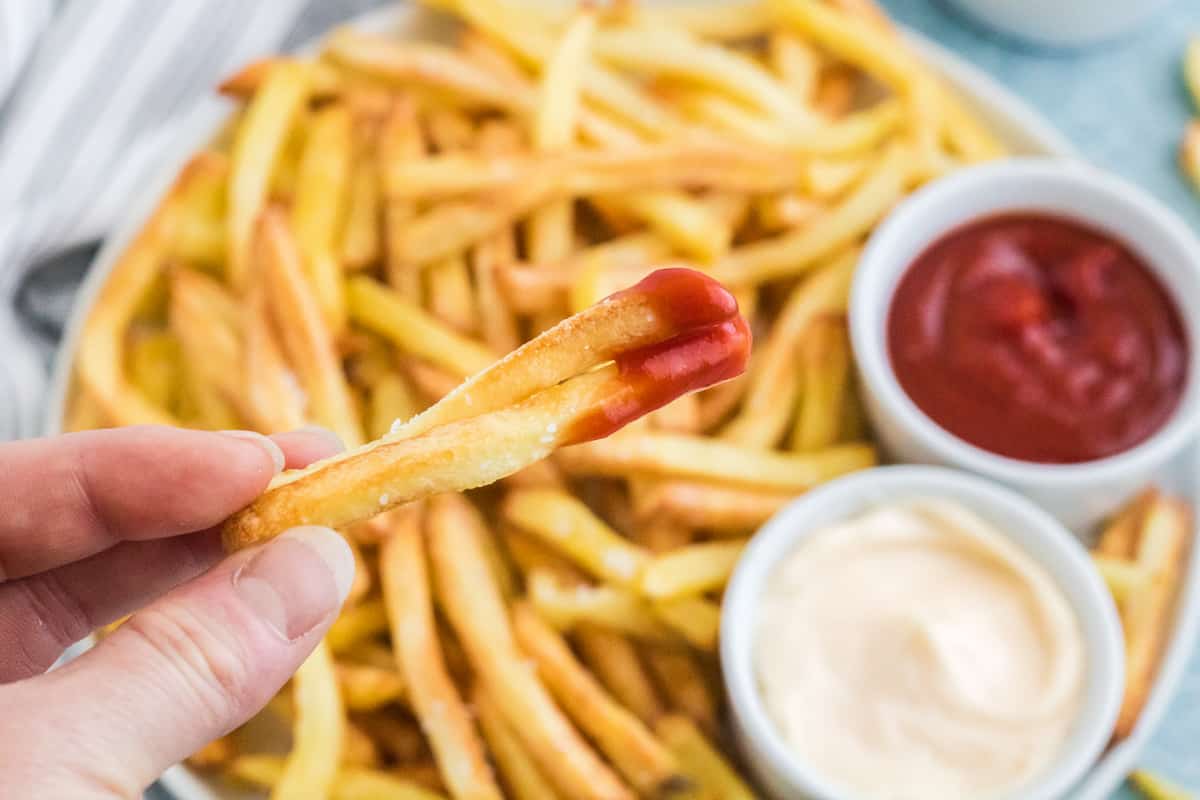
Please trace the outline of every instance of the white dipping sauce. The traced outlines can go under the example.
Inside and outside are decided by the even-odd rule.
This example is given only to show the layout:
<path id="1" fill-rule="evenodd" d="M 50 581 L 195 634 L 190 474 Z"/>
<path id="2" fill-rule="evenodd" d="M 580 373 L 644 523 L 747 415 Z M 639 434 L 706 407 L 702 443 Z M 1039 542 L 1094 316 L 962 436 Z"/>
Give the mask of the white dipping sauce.
<path id="1" fill-rule="evenodd" d="M 818 775 L 863 797 L 891 800 L 988 797 L 1012 789 L 1042 771 L 1059 752 L 1079 709 L 1085 678 L 1084 642 L 1077 618 L 1063 593 L 1044 569 L 994 527 L 960 505 L 940 500 L 922 500 L 886 505 L 813 534 L 779 564 L 765 588 L 755 641 L 756 672 L 765 706 L 787 743 Z"/>

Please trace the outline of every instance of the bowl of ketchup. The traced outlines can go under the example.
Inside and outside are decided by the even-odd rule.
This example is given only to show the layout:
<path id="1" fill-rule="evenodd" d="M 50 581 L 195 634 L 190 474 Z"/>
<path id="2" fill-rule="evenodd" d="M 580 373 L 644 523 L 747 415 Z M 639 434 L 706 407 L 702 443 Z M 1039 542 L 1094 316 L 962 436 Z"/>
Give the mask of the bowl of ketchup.
<path id="1" fill-rule="evenodd" d="M 1198 331 L 1187 311 L 1200 305 L 1200 242 L 1177 216 L 1132 184 L 1079 163 L 1050 159 L 1013 159 L 964 170 L 930 184 L 897 207 L 868 243 L 854 281 L 850 307 L 851 334 L 869 415 L 886 450 L 897 460 L 945 464 L 983 474 L 1025 492 L 1077 531 L 1112 512 L 1193 438 L 1200 413 Z"/>

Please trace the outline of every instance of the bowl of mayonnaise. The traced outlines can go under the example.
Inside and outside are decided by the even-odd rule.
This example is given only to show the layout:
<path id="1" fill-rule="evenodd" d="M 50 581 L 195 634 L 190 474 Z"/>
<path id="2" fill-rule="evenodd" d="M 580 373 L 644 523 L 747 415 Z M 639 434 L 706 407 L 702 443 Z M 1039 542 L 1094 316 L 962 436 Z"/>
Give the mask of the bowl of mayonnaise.
<path id="1" fill-rule="evenodd" d="M 754 537 L 731 580 L 724 598 L 720 655 L 737 734 L 748 764 L 774 797 L 831 800 L 936 800 L 940 798 L 1014 798 L 1046 800 L 1064 795 L 1098 757 L 1109 739 L 1119 709 L 1124 679 L 1121 631 L 1115 606 L 1082 546 L 1059 522 L 1020 495 L 970 475 L 938 467 L 892 466 L 860 472 L 813 490 L 778 513 Z"/>

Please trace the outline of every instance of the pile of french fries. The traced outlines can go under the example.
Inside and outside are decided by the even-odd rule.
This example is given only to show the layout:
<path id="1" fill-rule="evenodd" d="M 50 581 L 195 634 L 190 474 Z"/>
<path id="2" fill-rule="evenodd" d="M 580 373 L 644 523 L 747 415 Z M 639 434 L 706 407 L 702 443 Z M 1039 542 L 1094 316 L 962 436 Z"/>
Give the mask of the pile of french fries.
<path id="1" fill-rule="evenodd" d="M 151 423 L 276 432 L 315 422 L 333 430 L 351 447 L 379 437 L 543 329 L 665 264 L 685 262 L 733 288 L 758 340 L 748 376 L 681 399 L 609 439 L 573 447 L 486 490 L 410 504 L 343 531 L 359 562 L 356 585 L 326 640 L 265 712 L 292 727 L 290 751 L 273 756 L 239 733 L 210 745 L 191 761 L 286 798 L 499 798 L 752 797 L 730 757 L 715 659 L 721 593 L 749 533 L 790 499 L 825 480 L 875 462 L 853 380 L 844 314 L 859 247 L 879 220 L 906 192 L 959 165 L 1002 155 L 999 144 L 907 49 L 870 0 L 750 0 L 676 7 L 619 3 L 604 9 L 500 0 L 435 0 L 455 29 L 444 42 L 410 41 L 345 29 L 332 33 L 316 60 L 271 59 L 250 65 L 220 86 L 236 107 L 221 135 L 189 162 L 106 281 L 80 342 L 68 429 Z M 1108 571 L 1125 574 L 1125 546 L 1106 555 Z"/>

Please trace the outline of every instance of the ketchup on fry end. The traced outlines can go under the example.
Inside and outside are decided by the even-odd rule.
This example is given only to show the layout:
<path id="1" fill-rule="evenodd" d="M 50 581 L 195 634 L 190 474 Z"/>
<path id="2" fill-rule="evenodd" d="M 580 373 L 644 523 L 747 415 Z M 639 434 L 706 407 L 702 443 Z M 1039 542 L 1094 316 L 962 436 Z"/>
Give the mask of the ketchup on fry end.
<path id="1" fill-rule="evenodd" d="M 644 296 L 652 307 L 656 315 L 674 328 L 677 333 L 682 333 L 711 325 L 729 319 L 738 313 L 738 303 L 731 292 L 714 279 L 698 271 L 684 268 L 667 268 L 655 271 L 636 284 L 611 296 L 615 298 L 623 295 L 636 294 Z"/>
<path id="2" fill-rule="evenodd" d="M 638 418 L 667 404 L 680 396 L 738 376 L 745 370 L 751 348 L 752 334 L 746 320 L 739 315 L 720 323 L 679 335 L 666 340 L 621 354 L 614 360 L 624 387 L 599 409 L 573 423 L 565 433 L 566 442 L 577 443 L 606 437 Z"/>

